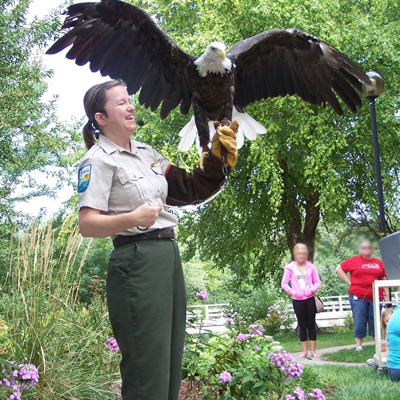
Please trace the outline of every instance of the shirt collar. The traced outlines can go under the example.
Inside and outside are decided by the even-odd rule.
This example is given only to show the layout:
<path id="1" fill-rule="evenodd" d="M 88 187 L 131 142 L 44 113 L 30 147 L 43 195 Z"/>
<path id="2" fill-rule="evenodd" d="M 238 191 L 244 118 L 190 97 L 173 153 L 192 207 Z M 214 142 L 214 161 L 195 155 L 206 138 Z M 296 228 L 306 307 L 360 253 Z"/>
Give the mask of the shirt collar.
<path id="1" fill-rule="evenodd" d="M 119 146 L 105 136 L 101 134 L 99 136 L 98 143 L 101 148 L 109 155 L 117 151 L 121 152 L 125 152 L 133 154 L 137 154 L 138 150 L 138 149 L 142 149 L 146 147 L 145 146 L 139 142 L 136 141 L 132 139 L 130 139 L 131 152 L 126 151 L 125 149 Z"/>

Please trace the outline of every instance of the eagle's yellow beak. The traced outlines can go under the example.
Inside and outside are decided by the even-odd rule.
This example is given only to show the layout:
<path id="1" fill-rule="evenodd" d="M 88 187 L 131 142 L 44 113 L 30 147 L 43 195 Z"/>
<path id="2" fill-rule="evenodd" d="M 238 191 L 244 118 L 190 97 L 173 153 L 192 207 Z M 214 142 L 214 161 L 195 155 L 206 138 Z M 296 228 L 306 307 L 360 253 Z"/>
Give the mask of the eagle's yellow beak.
<path id="1" fill-rule="evenodd" d="M 226 52 L 224 50 L 220 50 L 218 55 L 220 55 L 218 56 L 222 59 L 225 59 L 226 55 Z"/>

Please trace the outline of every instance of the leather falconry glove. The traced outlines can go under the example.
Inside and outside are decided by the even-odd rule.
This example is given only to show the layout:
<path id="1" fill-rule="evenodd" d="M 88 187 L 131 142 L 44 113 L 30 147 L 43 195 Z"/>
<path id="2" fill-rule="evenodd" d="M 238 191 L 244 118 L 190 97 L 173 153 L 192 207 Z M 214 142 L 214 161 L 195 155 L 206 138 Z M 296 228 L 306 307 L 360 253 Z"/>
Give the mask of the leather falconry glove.
<path id="1" fill-rule="evenodd" d="M 219 126 L 212 140 L 211 152 L 217 157 L 221 160 L 226 157 L 226 161 L 231 170 L 237 162 L 238 154 L 236 135 L 238 131 L 239 125 L 235 119 L 230 126 Z M 224 158 L 224 152 L 223 147 L 226 151 L 226 155 Z"/>

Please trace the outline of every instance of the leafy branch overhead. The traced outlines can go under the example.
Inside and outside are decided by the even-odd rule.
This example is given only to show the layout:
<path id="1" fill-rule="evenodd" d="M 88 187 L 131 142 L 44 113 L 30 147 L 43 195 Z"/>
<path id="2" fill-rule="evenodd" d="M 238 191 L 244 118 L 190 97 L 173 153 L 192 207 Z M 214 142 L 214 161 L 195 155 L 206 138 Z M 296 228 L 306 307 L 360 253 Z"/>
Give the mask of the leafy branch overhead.
<path id="1" fill-rule="evenodd" d="M 239 155 L 239 161 L 224 193 L 198 215 L 188 216 L 181 221 L 179 238 L 187 244 L 187 258 L 200 244 L 202 257 L 213 260 L 221 267 L 229 265 L 245 278 L 252 269 L 261 278 L 270 273 L 281 275 L 281 261 L 295 241 L 306 241 L 312 248 L 316 237 L 316 228 L 322 217 L 327 224 L 357 216 L 360 209 L 367 210 L 368 219 L 374 219 L 377 212 L 376 189 L 369 112 L 366 101 L 356 116 L 346 113 L 343 118 L 336 117 L 332 111 L 304 104 L 297 97 L 274 99 L 248 106 L 245 110 L 267 128 L 267 135 L 261 136 L 254 142 L 246 142 Z M 400 56 L 397 50 L 400 46 L 399 4 L 395 1 L 362 1 L 263 1 L 235 2 L 222 0 L 218 2 L 206 1 L 176 2 L 161 1 L 156 4 L 150 1 L 136 2 L 157 18 L 164 30 L 184 49 L 198 55 L 210 41 L 218 39 L 229 45 L 241 39 L 270 28 L 295 26 L 325 40 L 359 63 L 364 71 L 377 70 L 385 79 L 385 90 L 377 102 L 378 122 L 386 205 L 393 212 L 398 201 L 399 155 L 400 148 L 398 110 Z M 171 114 L 172 120 L 161 128 L 157 127 L 156 119 L 139 107 L 136 115 L 145 115 L 146 121 L 145 129 L 138 132 L 142 139 L 152 142 L 151 132 L 155 132 L 154 145 L 170 140 L 168 135 L 181 128 L 182 119 L 176 112 Z M 173 147 L 169 141 L 166 154 L 175 162 Z"/>
<path id="2" fill-rule="evenodd" d="M 44 68 L 37 54 L 48 42 L 59 25 L 57 19 L 49 17 L 44 21 L 35 20 L 31 23 L 27 23 L 27 14 L 30 4 L 30 0 L 16 1 L 8 0 L 1 2 L 0 8 L 0 171 L 0 219 L 9 218 L 13 215 L 12 207 L 15 202 L 37 195 L 51 193 L 51 188 L 39 178 L 39 172 L 45 176 L 57 175 L 57 170 L 51 167 L 63 165 L 62 158 L 68 145 L 66 128 L 58 122 L 54 112 L 54 101 L 44 101 L 43 96 L 47 89 L 47 83 L 52 73 Z"/>

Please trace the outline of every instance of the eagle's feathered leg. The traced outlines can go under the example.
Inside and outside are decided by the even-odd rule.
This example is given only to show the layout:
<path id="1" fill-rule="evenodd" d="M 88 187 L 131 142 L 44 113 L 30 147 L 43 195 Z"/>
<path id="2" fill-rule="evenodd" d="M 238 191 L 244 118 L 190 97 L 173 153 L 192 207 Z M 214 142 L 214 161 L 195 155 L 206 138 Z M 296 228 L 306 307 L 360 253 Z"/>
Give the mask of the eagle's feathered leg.
<path id="1" fill-rule="evenodd" d="M 234 91 L 233 85 L 232 87 L 231 85 L 230 94 L 230 99 L 223 106 L 220 113 L 218 120 L 219 121 L 228 126 L 231 124 L 233 111 Z"/>
<path id="2" fill-rule="evenodd" d="M 208 113 L 206 109 L 202 105 L 198 99 L 193 96 L 192 101 L 193 112 L 195 119 L 195 123 L 198 131 L 198 135 L 201 149 L 202 149 L 202 153 L 199 160 L 200 168 L 204 170 L 204 159 L 207 155 L 209 151 L 208 145 L 210 141 L 210 135 L 208 123 Z"/>

